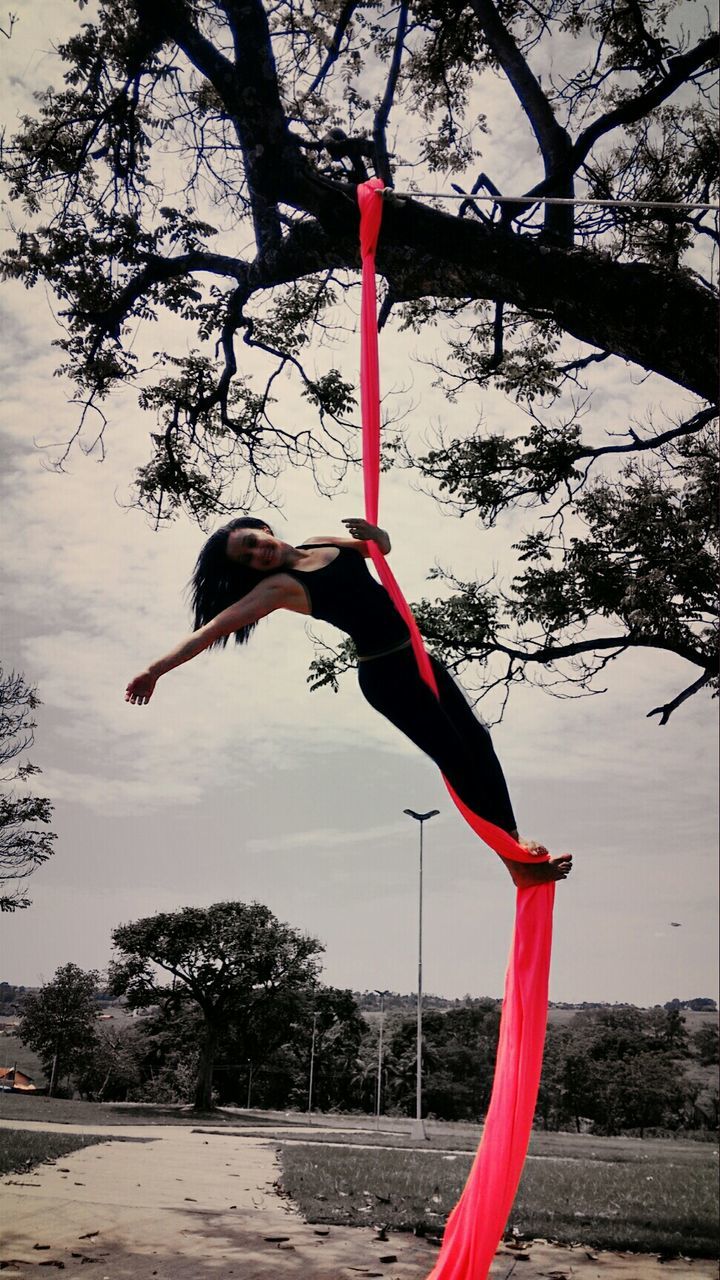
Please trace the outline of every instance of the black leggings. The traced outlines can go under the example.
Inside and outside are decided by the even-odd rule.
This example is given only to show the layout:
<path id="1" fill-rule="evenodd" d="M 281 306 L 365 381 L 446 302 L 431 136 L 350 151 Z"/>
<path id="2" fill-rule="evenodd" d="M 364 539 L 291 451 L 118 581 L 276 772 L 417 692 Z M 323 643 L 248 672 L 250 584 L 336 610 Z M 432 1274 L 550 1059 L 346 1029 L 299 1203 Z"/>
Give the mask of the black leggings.
<path id="1" fill-rule="evenodd" d="M 463 802 L 477 815 L 509 832 L 517 829 L 505 779 L 488 731 L 476 718 L 462 693 L 449 674 L 435 659 L 431 659 L 439 694 L 438 699 L 420 676 L 414 653 L 409 648 L 384 657 L 360 662 L 358 668 L 360 688 L 367 701 L 398 728 L 435 762 Z"/>

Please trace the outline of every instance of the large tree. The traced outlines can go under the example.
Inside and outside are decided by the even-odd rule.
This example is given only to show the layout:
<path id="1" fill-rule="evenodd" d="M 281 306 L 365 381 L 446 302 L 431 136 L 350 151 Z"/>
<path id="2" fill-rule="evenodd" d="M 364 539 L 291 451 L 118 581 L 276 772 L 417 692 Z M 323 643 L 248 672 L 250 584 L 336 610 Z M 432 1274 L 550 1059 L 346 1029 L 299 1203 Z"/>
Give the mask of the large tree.
<path id="1" fill-rule="evenodd" d="M 203 1023 L 194 1103 L 198 1110 L 211 1110 L 213 1067 L 220 1042 L 230 1028 L 245 1027 L 249 1039 L 255 1025 L 264 1023 L 270 1008 L 285 1009 L 288 998 L 307 989 L 316 980 L 321 943 L 279 921 L 268 908 L 258 903 L 224 902 L 205 908 L 187 908 L 142 919 L 113 930 L 113 942 L 120 956 L 110 968 L 110 986 L 114 993 L 125 996 L 130 1007 L 136 1009 L 189 1003 L 201 1011 Z M 159 979 L 157 969 L 172 978 L 170 983 Z"/>
<path id="2" fill-rule="evenodd" d="M 669 649 L 694 667 L 692 684 L 658 711 L 663 722 L 682 699 L 712 680 L 713 603 L 708 597 L 703 486 L 717 392 L 716 295 L 704 265 L 719 237 L 709 204 L 718 196 L 712 96 L 719 42 L 706 12 L 684 0 L 494 0 L 312 0 L 95 0 L 89 21 L 60 48 L 66 83 L 41 95 L 39 109 L 3 152 L 11 195 L 26 207 L 16 246 L 5 255 L 5 270 L 30 285 L 45 280 L 63 302 L 65 369 L 77 382 L 83 418 L 105 432 L 104 398 L 118 382 L 138 382 L 142 404 L 159 418 L 151 459 L 138 472 L 138 501 L 162 520 L 183 506 L 200 519 L 227 506 L 234 477 L 265 497 L 282 459 L 311 466 L 326 489 L 356 452 L 353 388 L 311 339 L 323 337 L 358 266 L 355 184 L 372 172 L 403 191 L 386 200 L 379 260 L 386 287 L 381 317 L 407 329 L 438 322 L 449 347 L 437 364 L 449 397 L 499 386 L 531 416 L 530 427 L 441 440 L 418 463 L 444 496 L 489 521 L 516 502 L 558 515 L 520 546 L 528 565 L 509 593 L 458 582 L 452 608 L 426 612 L 426 627 L 459 661 L 500 655 L 503 679 L 570 661 L 583 687 L 606 661 L 629 647 Z M 667 421 L 612 422 L 613 440 L 586 434 L 573 389 L 617 361 L 660 375 L 685 391 L 684 408 Z M 154 358 L 161 375 L 153 379 L 134 353 L 137 324 L 170 314 L 183 321 L 190 334 Z M 526 202 L 481 203 L 508 164 L 507 145 L 524 160 Z M 302 421 L 289 424 L 277 404 L 283 371 L 297 378 L 308 406 Z M 452 208 L 412 197 L 432 182 L 468 196 Z M 532 203 L 538 198 L 665 202 L 669 207 Z M 628 468 L 613 478 L 599 470 L 614 452 Z M 573 504 L 577 517 L 568 534 L 561 518 Z M 480 149 L 497 157 L 478 174 Z"/>
<path id="3" fill-rule="evenodd" d="M 30 901 L 21 891 L 22 882 L 51 856 L 56 835 L 48 830 L 54 808 L 49 799 L 19 791 L 10 785 L 17 780 L 22 782 L 41 770 L 26 760 L 21 764 L 13 763 L 33 744 L 36 725 L 34 713 L 39 703 L 36 688 L 28 683 L 22 674 L 4 671 L 0 665 L 0 782 L 4 786 L 0 798 L 0 912 L 29 907 Z"/>

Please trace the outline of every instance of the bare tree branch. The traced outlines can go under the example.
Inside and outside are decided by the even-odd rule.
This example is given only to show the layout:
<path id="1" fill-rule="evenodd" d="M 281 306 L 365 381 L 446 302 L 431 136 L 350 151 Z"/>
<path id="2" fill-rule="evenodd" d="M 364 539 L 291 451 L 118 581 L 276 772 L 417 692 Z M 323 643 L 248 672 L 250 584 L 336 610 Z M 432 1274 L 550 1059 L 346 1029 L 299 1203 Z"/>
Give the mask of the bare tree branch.
<path id="1" fill-rule="evenodd" d="M 325 80 L 333 64 L 337 61 L 344 37 L 346 33 L 353 15 L 361 0 L 346 0 L 339 15 L 333 36 L 328 46 L 326 59 L 303 96 L 308 97 L 317 91 Z"/>
<path id="2" fill-rule="evenodd" d="M 650 88 L 642 91 L 597 119 L 581 133 L 573 145 L 569 160 L 575 172 L 583 162 L 594 145 L 600 138 L 620 125 L 628 125 L 640 120 L 665 101 L 697 71 L 717 58 L 720 51 L 720 36 L 715 34 L 700 42 L 695 48 L 668 60 L 668 73 Z"/>
<path id="3" fill-rule="evenodd" d="M 383 180 L 386 187 L 392 187 L 394 183 L 389 161 L 386 138 L 386 131 L 390 113 L 394 99 L 401 64 L 408 21 L 408 0 L 401 0 L 400 8 L 396 30 L 393 53 L 383 98 L 375 115 L 373 131 L 373 138 L 375 146 L 377 175 Z"/>
<path id="4" fill-rule="evenodd" d="M 702 688 L 710 683 L 713 677 L 712 673 L 706 672 L 669 702 L 647 713 L 647 718 L 658 715 L 661 717 L 659 723 L 662 726 L 668 723 L 670 717 L 675 710 Z"/>
<path id="5" fill-rule="evenodd" d="M 595 459 L 607 454 L 637 453 L 649 450 L 655 450 L 677 438 L 697 433 L 706 425 L 718 416 L 718 406 L 711 406 L 679 425 L 655 436 L 644 439 L 638 436 L 635 431 L 630 430 L 631 442 L 627 444 L 602 446 L 580 450 L 576 456 L 578 460 L 588 458 Z"/>

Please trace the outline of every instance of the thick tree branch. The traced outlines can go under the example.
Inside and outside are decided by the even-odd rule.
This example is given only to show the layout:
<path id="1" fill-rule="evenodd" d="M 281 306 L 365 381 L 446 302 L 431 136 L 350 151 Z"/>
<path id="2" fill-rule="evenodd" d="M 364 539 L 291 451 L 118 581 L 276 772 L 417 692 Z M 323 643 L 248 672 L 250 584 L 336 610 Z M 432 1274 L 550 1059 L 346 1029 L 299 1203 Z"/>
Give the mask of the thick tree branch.
<path id="1" fill-rule="evenodd" d="M 484 652 L 499 652 L 525 663 L 536 663 L 544 665 L 583 654 L 596 651 L 617 650 L 618 653 L 630 647 L 637 648 L 657 648 L 673 653 L 691 663 L 707 671 L 707 656 L 689 645 L 685 645 L 680 642 L 668 642 L 660 636 L 634 636 L 627 633 L 616 637 L 609 637 L 571 642 L 564 645 L 549 643 L 534 650 L 517 649 L 493 639 L 484 648 Z"/>
<path id="2" fill-rule="evenodd" d="M 244 282 L 249 278 L 250 265 L 230 256 L 200 250 L 167 258 L 155 254 L 147 260 L 146 266 L 119 291 L 110 307 L 101 313 L 75 312 L 77 318 L 86 320 L 96 326 L 101 339 L 107 336 L 119 338 L 122 324 L 137 302 L 147 298 L 154 286 L 197 273 L 207 273 Z"/>
<path id="3" fill-rule="evenodd" d="M 401 202 L 390 198 L 385 212 L 378 261 L 399 302 L 433 295 L 508 302 L 525 312 L 550 314 L 561 327 L 581 341 L 637 363 L 664 376 L 714 403 L 717 393 L 717 305 L 711 293 L 682 272 L 673 273 L 645 263 L 619 263 L 584 248 L 563 249 L 431 209 L 405 198 Z"/>
<path id="4" fill-rule="evenodd" d="M 231 119 L 241 145 L 252 209 L 257 243 L 260 249 L 269 249 L 281 241 L 281 226 L 276 207 L 278 197 L 276 175 L 278 167 L 301 163 L 300 153 L 289 132 L 280 99 L 274 58 L 266 14 L 260 0 L 241 0 L 223 5 L 229 19 L 235 45 L 235 64 L 226 57 L 193 25 L 185 0 L 133 0 L 139 18 L 149 29 L 155 29 L 161 39 L 174 41 L 192 63 L 216 89 Z"/>
<path id="5" fill-rule="evenodd" d="M 714 402 L 717 387 L 716 308 L 712 295 L 686 275 L 674 275 L 648 264 L 613 262 L 583 247 L 569 251 L 436 211 L 405 199 L 386 206 L 378 262 L 397 301 L 436 296 L 502 301 L 528 312 L 551 312 L 564 330 L 591 346 L 610 347 L 613 353 L 654 371 Z M 353 188 L 336 182 L 314 186 L 315 200 L 333 211 L 331 230 L 315 221 L 296 223 L 278 247 L 249 264 L 228 256 L 201 251 L 169 259 L 155 258 L 124 288 L 106 314 L 89 319 L 114 335 L 125 314 L 157 283 L 199 270 L 247 282 L 251 292 L 329 269 L 357 269 L 357 215 Z"/>
<path id="6" fill-rule="evenodd" d="M 491 50 L 511 84 L 532 128 L 543 158 L 548 191 L 557 196 L 573 196 L 572 176 L 574 171 L 568 163 L 572 145 L 568 133 L 558 122 L 548 99 L 509 29 L 501 19 L 492 0 L 470 0 L 470 4 Z M 566 206 L 545 206 L 545 230 L 567 244 L 572 243 L 574 209 Z M 506 211 L 506 220 L 518 215 L 510 211 Z"/>

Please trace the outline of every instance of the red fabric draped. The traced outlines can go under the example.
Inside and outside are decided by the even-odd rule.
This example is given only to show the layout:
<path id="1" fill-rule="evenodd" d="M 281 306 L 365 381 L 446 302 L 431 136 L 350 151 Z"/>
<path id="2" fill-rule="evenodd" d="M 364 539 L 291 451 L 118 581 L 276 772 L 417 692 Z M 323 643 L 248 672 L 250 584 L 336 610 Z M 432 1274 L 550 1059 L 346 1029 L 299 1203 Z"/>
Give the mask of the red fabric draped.
<path id="1" fill-rule="evenodd" d="M 518 1186 L 530 1136 L 541 1071 L 546 1024 L 554 894 L 554 883 L 517 890 L 515 923 L 506 979 L 493 1089 L 480 1145 L 460 1200 L 449 1217 L 437 1262 L 428 1280 L 485 1280 L 507 1221 Z M 374 179 L 358 187 L 362 267 L 361 356 L 361 397 L 365 515 L 369 523 L 379 523 L 380 437 L 380 392 L 378 357 L 375 255 L 382 217 L 381 180 Z M 422 675 L 428 685 L 437 693 L 433 672 L 414 619 L 387 562 L 373 542 L 369 551 L 380 579 L 410 628 L 414 652 Z M 503 857 L 523 862 L 538 862 L 537 858 L 501 829 L 468 810 L 445 779 L 449 793 L 463 817 L 486 844 Z"/>

